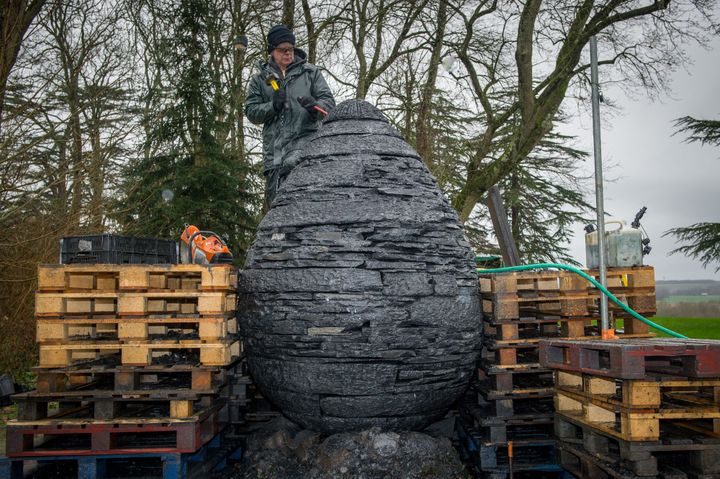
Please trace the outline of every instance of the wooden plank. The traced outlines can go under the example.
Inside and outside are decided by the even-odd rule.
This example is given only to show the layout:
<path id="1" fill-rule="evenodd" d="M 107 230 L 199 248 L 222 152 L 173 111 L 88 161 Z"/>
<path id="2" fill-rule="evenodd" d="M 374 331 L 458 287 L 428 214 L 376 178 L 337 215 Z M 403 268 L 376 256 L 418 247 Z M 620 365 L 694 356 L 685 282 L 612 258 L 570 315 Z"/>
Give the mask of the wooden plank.
<path id="1" fill-rule="evenodd" d="M 36 338 L 39 343 L 62 343 L 76 341 L 85 341 L 89 339 L 104 340 L 147 340 L 151 336 L 166 335 L 171 332 L 177 334 L 206 340 L 221 339 L 237 333 L 237 321 L 232 313 L 216 316 L 201 316 L 197 315 L 166 318 L 142 317 L 54 318 L 38 318 L 36 322 Z"/>
<path id="2" fill-rule="evenodd" d="M 720 340 L 674 339 L 668 338 L 656 339 L 630 339 L 619 341 L 603 341 L 597 340 L 585 341 L 557 339 L 548 339 L 540 342 L 540 362 L 547 367 L 557 369 L 625 379 L 643 379 L 648 375 L 656 372 L 681 376 L 702 378 L 720 377 Z"/>
<path id="3" fill-rule="evenodd" d="M 555 383 L 556 387 L 563 388 L 581 389 L 583 386 L 583 378 L 581 375 L 569 373 L 562 371 L 555 371 Z"/>
<path id="4" fill-rule="evenodd" d="M 490 275 L 480 275 L 480 288 L 486 313 L 495 320 L 504 320 L 516 318 L 531 311 L 540 312 L 556 312 L 564 316 L 597 314 L 597 300 L 601 295 L 590 283 L 574 273 L 562 271 L 521 272 Z M 608 269 L 608 279 L 611 291 L 637 311 L 651 316 L 656 310 L 654 271 L 652 267 Z M 647 334 L 646 324 L 628 319 L 626 332 L 633 334 Z M 628 316 L 620 307 L 612 303 L 609 308 L 620 318 Z M 599 276 L 598 271 L 585 271 L 592 276 Z"/>
<path id="5" fill-rule="evenodd" d="M 54 369 L 50 368 L 46 369 L 34 368 L 38 376 L 36 394 L 64 394 L 69 391 L 79 390 L 85 392 L 89 390 L 97 392 L 100 388 L 104 388 L 115 394 L 147 394 L 147 390 L 171 390 L 179 387 L 196 394 L 214 392 L 227 383 L 230 376 L 234 376 L 238 380 L 246 377 L 242 370 L 241 364 L 234 361 L 228 365 L 211 367 L 187 364 L 163 365 L 146 365 L 141 367 L 117 366 L 63 367 Z"/>
<path id="6" fill-rule="evenodd" d="M 132 315 L 141 316 L 153 314 L 189 314 L 214 315 L 232 313 L 235 309 L 236 298 L 235 294 L 225 292 L 179 291 L 170 291 L 166 292 L 145 292 L 141 293 L 125 292 L 76 292 L 54 293 L 40 292 L 36 293 L 36 317 L 53 317 L 95 315 Z"/>
<path id="7" fill-rule="evenodd" d="M 667 428 L 664 433 L 662 441 L 626 441 L 613 434 L 608 434 L 564 414 L 555 414 L 555 433 L 562 447 L 571 444 L 581 448 L 589 455 L 602 460 L 611 465 L 621 464 L 635 475 L 645 477 L 657 477 L 662 469 L 667 473 L 667 467 L 677 467 L 687 472 L 704 477 L 713 477 L 720 472 L 720 440 L 687 433 L 681 429 Z"/>
<path id="8" fill-rule="evenodd" d="M 651 376 L 644 380 L 608 378 L 562 371 L 555 371 L 556 386 L 558 390 L 581 395 L 590 400 L 601 402 L 615 408 L 619 411 L 637 409 L 662 409 L 668 411 L 703 408 L 720 408 L 720 404 L 716 392 L 720 385 L 720 379 L 699 379 L 691 378 L 683 379 L 671 376 Z"/>
<path id="9" fill-rule="evenodd" d="M 68 366 L 76 362 L 81 362 L 95 359 L 105 355 L 120 355 L 120 360 L 122 364 L 135 366 L 150 365 L 155 357 L 167 351 L 178 350 L 196 351 L 199 355 L 199 363 L 208 366 L 223 366 L 231 363 L 234 357 L 238 357 L 242 351 L 241 342 L 224 340 L 215 343 L 205 342 L 197 340 L 155 340 L 150 342 L 139 341 L 124 343 L 113 341 L 100 343 L 96 342 L 78 342 L 70 344 L 58 344 L 40 345 L 40 367 L 47 368 Z"/>
<path id="10" fill-rule="evenodd" d="M 185 452 L 194 453 L 226 426 L 227 406 L 225 402 L 220 402 L 187 418 L 119 418 L 103 420 L 91 418 L 66 418 L 59 420 L 20 421 L 14 420 L 7 423 L 7 456 L 14 458 L 19 457 L 48 456 L 48 450 L 43 448 L 44 442 L 56 440 L 62 437 L 75 438 L 79 435 L 90 439 L 89 446 L 85 445 L 51 450 L 54 456 L 65 456 L 167 452 Z M 154 438 L 173 437 L 175 442 L 166 446 L 149 447 L 142 440 L 148 438 L 151 444 Z M 119 435 L 133 435 L 137 444 L 118 446 L 115 439 Z"/>
<path id="11" fill-rule="evenodd" d="M 170 417 L 175 418 L 186 418 L 192 416 L 193 412 L 193 407 L 194 401 L 190 400 L 174 400 L 170 402 Z"/>
<path id="12" fill-rule="evenodd" d="M 589 398 L 578 393 L 556 389 L 555 396 L 555 406 L 557 412 L 581 421 L 588 425 L 625 440 L 634 441 L 654 441 L 660 438 L 660 421 L 691 421 L 705 419 L 720 419 L 720 411 L 717 407 L 709 409 L 677 409 L 673 410 L 663 409 L 640 409 L 634 410 L 620 409 L 596 397 Z M 620 418 L 620 423 L 618 428 L 616 420 L 616 413 Z M 706 435 L 713 435 L 713 430 L 706 430 Z"/>

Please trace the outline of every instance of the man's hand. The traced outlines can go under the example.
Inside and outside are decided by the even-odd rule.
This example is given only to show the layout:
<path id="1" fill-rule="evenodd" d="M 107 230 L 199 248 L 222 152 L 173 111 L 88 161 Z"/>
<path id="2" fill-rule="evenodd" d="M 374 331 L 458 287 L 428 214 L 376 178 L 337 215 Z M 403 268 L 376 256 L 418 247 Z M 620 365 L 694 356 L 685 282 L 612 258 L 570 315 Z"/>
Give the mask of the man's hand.
<path id="1" fill-rule="evenodd" d="M 281 88 L 273 92 L 272 100 L 273 108 L 277 113 L 284 109 L 287 101 L 287 95 L 285 90 Z"/>
<path id="2" fill-rule="evenodd" d="M 318 104 L 314 97 L 303 97 L 301 96 L 296 99 L 300 105 L 307 110 L 311 117 L 316 118 L 320 114 L 316 108 Z"/>

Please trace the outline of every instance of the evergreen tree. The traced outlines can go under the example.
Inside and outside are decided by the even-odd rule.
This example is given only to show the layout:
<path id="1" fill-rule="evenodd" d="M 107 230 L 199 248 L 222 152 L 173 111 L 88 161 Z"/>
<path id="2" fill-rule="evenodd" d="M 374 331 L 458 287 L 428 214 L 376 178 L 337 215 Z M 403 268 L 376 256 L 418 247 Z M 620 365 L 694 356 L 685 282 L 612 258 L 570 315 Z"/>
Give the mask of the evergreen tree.
<path id="1" fill-rule="evenodd" d="M 704 267 L 706 267 L 714 262 L 720 263 L 720 223 L 704 222 L 706 223 L 697 223 L 687 227 L 680 227 L 669 230 L 663 236 L 670 234 L 674 236 L 680 241 L 687 243 L 671 251 L 670 254 L 678 253 L 682 253 L 688 256 L 701 261 Z M 720 264 L 715 268 L 716 272 L 720 271 Z"/>
<path id="2" fill-rule="evenodd" d="M 501 183 L 510 219 L 512 232 L 524 263 L 555 262 L 579 264 L 571 255 L 568 246 L 574 234 L 572 227 L 578 223 L 590 221 L 589 214 L 594 209 L 584 198 L 583 183 L 589 179 L 577 175 L 577 163 L 586 157 L 587 153 L 568 146 L 572 138 L 551 131 L 540 143 L 534 152 L 530 155 Z"/>
<path id="3" fill-rule="evenodd" d="M 676 134 L 681 133 L 689 134 L 686 141 L 690 143 L 693 142 L 699 142 L 704 145 L 707 144 L 716 146 L 720 146 L 720 120 L 696 119 L 690 116 L 686 116 L 676 120 L 675 126 L 679 128 Z"/>
<path id="4" fill-rule="evenodd" d="M 712 263 L 720 263 L 720 223 L 703 222 L 684 227 L 680 227 L 669 230 L 663 236 L 672 235 L 676 237 L 678 241 L 687 243 L 669 252 L 670 254 L 681 253 L 701 261 L 705 267 Z M 707 144 L 720 146 L 720 120 L 711 120 L 697 119 L 687 116 L 676 120 L 677 133 L 684 133 L 688 135 L 686 142 L 699 142 L 703 145 Z M 715 271 L 720 271 L 720 264 Z"/>
<path id="5" fill-rule="evenodd" d="M 219 132 L 227 129 L 220 119 L 225 117 L 222 104 L 211 101 L 223 86 L 213 80 L 209 70 L 208 19 L 215 14 L 208 3 L 202 0 L 182 0 L 178 8 L 169 13 L 171 27 L 164 38 L 164 61 L 167 86 L 150 92 L 154 114 L 145 116 L 155 123 L 149 126 L 144 156 L 131 163 L 127 171 L 124 203 L 127 207 L 121 219 L 125 232 L 178 238 L 185 222 L 217 232 L 225 238 L 239 262 L 248 247 L 254 226 L 254 218 L 250 212 L 252 199 L 244 183 L 246 177 L 245 164 L 239 161 Z"/>

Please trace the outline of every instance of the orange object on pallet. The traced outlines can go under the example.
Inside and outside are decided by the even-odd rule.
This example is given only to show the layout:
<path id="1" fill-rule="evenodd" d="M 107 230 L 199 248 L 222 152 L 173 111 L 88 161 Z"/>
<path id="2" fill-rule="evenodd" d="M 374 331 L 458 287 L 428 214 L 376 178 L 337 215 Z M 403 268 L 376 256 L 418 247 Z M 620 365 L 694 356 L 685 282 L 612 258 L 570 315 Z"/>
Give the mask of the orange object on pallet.
<path id="1" fill-rule="evenodd" d="M 180 255 L 181 263 L 188 264 L 208 264 L 231 263 L 233 259 L 232 254 L 224 241 L 216 234 L 210 231 L 202 231 L 195 226 L 186 224 L 180 238 Z"/>

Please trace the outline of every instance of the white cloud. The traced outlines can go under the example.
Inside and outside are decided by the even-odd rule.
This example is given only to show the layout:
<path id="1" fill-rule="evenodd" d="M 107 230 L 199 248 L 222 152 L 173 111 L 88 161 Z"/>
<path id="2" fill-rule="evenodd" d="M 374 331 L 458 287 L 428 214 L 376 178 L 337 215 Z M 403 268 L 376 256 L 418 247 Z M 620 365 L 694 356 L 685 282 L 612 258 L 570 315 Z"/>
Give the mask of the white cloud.
<path id="1" fill-rule="evenodd" d="M 620 114 L 601 116 L 603 163 L 616 165 L 604 174 L 617 180 L 605 183 L 605 210 L 630 222 L 639 208 L 647 205 L 648 210 L 643 223 L 652 240 L 653 251 L 646 259 L 646 264 L 655 266 L 657 279 L 720 279 L 713 268 L 703 269 L 701 263 L 681 255 L 666 256 L 676 246 L 673 238 L 660 238 L 663 232 L 673 227 L 707 221 L 720 222 L 720 148 L 684 143 L 681 135 L 673 136 L 675 118 L 688 115 L 700 118 L 720 119 L 720 38 L 713 43 L 711 52 L 697 47 L 690 50 L 694 63 L 687 71 L 682 70 L 672 74 L 673 98 L 665 98 L 655 102 L 645 99 L 633 100 L 624 96 L 619 89 L 603 92 L 624 108 Z M 591 152 L 593 143 L 590 117 L 567 129 L 578 136 L 580 146 Z M 572 251 L 578 260 L 585 262 L 583 225 L 576 225 L 577 236 L 571 245 Z M 592 159 L 584 166 L 591 172 L 593 166 Z"/>

